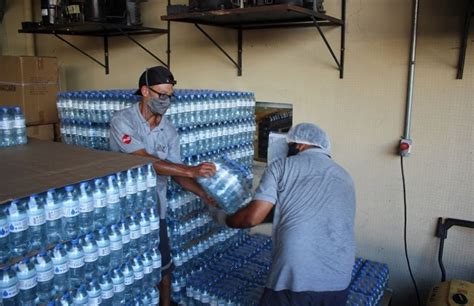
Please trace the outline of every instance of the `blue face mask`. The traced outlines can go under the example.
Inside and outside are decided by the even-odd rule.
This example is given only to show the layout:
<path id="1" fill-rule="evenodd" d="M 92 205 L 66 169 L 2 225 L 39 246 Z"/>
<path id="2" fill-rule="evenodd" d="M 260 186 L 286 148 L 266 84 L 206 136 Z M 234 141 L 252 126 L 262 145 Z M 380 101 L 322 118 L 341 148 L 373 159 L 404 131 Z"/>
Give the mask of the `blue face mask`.
<path id="1" fill-rule="evenodd" d="M 149 99 L 148 104 L 150 111 L 155 115 L 164 115 L 169 107 L 170 107 L 171 102 L 169 97 L 165 98 L 167 99 L 162 99 L 159 97 L 154 97 Z"/>

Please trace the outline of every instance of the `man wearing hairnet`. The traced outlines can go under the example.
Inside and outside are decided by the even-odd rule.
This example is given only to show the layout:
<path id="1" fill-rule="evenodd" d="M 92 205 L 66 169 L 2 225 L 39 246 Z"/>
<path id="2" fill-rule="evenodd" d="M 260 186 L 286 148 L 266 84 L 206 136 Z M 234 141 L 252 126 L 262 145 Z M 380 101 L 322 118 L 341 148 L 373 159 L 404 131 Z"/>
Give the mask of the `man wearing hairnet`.
<path id="1" fill-rule="evenodd" d="M 272 233 L 273 248 L 272 253 L 272 265 L 260 305 L 325 305 L 334 306 L 345 305 L 355 257 L 354 220 L 355 216 L 355 192 L 353 182 L 349 174 L 332 160 L 330 155 L 331 145 L 326 133 L 315 124 L 303 123 L 293 127 L 286 136 L 289 149 L 287 158 L 280 159 L 267 166 L 251 203 L 227 218 L 221 212 L 217 217 L 221 222 L 236 228 L 249 228 L 261 223 L 274 207 L 275 208 Z"/>

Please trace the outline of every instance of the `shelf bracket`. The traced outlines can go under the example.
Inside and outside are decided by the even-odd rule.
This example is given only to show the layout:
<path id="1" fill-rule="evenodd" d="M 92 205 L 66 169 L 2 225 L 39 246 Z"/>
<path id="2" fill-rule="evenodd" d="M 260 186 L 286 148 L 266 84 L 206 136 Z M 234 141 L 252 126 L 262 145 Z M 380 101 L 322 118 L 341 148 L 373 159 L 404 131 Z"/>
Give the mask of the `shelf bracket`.
<path id="1" fill-rule="evenodd" d="M 229 59 L 235 66 L 237 69 L 237 75 L 240 76 L 242 75 L 242 45 L 243 35 L 241 27 L 237 29 L 238 33 L 237 42 L 238 42 L 238 46 L 237 61 L 234 60 L 217 42 L 202 28 L 197 24 L 195 23 L 196 28 L 207 38 Z"/>
<path id="2" fill-rule="evenodd" d="M 474 0 L 468 0 L 467 10 L 464 25 L 462 36 L 461 44 L 458 62 L 457 75 L 457 79 L 462 79 L 464 70 L 466 53 L 467 49 L 469 32 L 471 24 L 471 20 L 474 13 Z"/>
<path id="3" fill-rule="evenodd" d="M 104 36 L 104 63 L 101 62 L 80 48 L 68 41 L 62 37 L 55 33 L 53 35 L 71 47 L 89 58 L 104 68 L 105 68 L 105 74 L 109 74 L 109 61 L 108 42 L 108 36 Z"/>
<path id="4" fill-rule="evenodd" d="M 341 27 L 341 32 L 342 30 L 341 37 L 341 62 L 339 61 L 334 52 L 325 35 L 317 21 L 315 17 L 311 16 L 314 25 L 318 31 L 324 42 L 331 55 L 337 66 L 340 73 L 340 78 L 342 79 L 343 78 L 344 68 L 343 62 L 344 54 L 344 45 L 343 47 L 344 39 L 344 35 L 342 34 L 345 30 L 344 27 Z"/>
<path id="5" fill-rule="evenodd" d="M 118 28 L 119 31 L 131 41 L 141 48 L 143 50 L 150 55 L 155 59 L 165 66 L 167 67 L 170 66 L 153 53 L 147 48 L 130 35 L 124 31 L 120 28 Z"/>

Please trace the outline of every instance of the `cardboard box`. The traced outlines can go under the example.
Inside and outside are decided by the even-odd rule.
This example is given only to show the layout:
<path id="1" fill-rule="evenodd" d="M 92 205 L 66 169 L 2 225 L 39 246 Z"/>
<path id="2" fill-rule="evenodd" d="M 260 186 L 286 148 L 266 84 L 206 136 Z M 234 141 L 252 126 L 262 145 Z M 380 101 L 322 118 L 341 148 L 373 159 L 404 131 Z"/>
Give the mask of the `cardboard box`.
<path id="1" fill-rule="evenodd" d="M 12 84 L 58 84 L 58 67 L 57 58 L 53 57 L 18 56 L 0 56 L 0 82 Z"/>
<path id="2" fill-rule="evenodd" d="M 58 116 L 56 104 L 57 94 L 59 89 L 57 84 L 43 84 L 23 85 L 1 84 L 0 82 L 0 105 L 20 106 L 23 111 L 27 125 L 36 125 L 49 124 L 58 122 Z"/>
<path id="3" fill-rule="evenodd" d="M 50 124 L 48 125 L 43 125 L 33 126 L 27 127 L 27 136 L 29 137 L 38 139 L 43 140 L 47 140 L 51 141 L 55 140 L 55 137 L 54 124 Z"/>
<path id="4" fill-rule="evenodd" d="M 59 90 L 58 81 L 58 67 L 56 58 L 47 57 L 7 56 L 0 56 L 0 105 L 20 106 L 24 112 L 27 125 L 38 125 L 54 123 L 58 122 L 58 117 L 56 104 L 57 94 Z"/>
<path id="5" fill-rule="evenodd" d="M 2 160 L 2 174 L 0 178 L 0 204 L 5 203 L 14 199 L 26 197 L 35 194 L 41 193 L 53 188 L 58 188 L 114 173 L 147 164 L 153 159 L 128 154 L 99 151 L 55 142 L 45 141 L 30 138 L 27 145 L 14 146 L 0 149 L 0 160 Z"/>

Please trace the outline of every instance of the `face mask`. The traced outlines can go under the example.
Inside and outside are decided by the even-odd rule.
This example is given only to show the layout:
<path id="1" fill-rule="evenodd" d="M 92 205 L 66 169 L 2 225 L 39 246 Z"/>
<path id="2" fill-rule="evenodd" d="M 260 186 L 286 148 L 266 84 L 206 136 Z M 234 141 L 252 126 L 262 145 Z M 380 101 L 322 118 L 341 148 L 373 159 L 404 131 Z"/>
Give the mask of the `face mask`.
<path id="1" fill-rule="evenodd" d="M 148 101 L 148 105 L 151 112 L 156 115 L 164 115 L 171 103 L 169 98 L 165 98 L 167 99 L 163 100 L 158 97 L 153 97 Z"/>
<path id="2" fill-rule="evenodd" d="M 288 146 L 288 150 L 287 157 L 293 156 L 298 154 L 299 152 L 299 150 L 297 148 L 297 144 L 295 143 L 290 143 Z"/>

